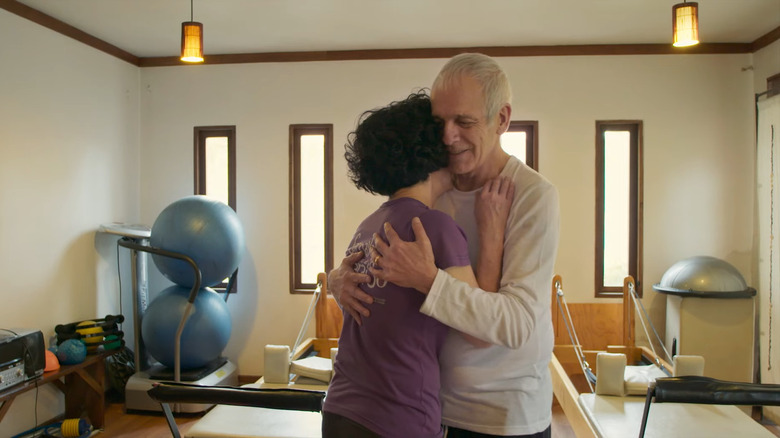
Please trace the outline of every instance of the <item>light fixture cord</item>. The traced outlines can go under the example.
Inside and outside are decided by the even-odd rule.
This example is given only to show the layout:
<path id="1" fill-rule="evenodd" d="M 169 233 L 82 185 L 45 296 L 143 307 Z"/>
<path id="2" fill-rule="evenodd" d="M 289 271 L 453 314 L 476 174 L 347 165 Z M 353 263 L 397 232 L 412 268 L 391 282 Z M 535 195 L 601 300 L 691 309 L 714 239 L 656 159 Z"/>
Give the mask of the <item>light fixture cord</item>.
<path id="1" fill-rule="evenodd" d="M 194 21 L 193 18 L 193 1 L 195 0 L 191 0 L 191 20 L 190 20 L 191 22 Z"/>

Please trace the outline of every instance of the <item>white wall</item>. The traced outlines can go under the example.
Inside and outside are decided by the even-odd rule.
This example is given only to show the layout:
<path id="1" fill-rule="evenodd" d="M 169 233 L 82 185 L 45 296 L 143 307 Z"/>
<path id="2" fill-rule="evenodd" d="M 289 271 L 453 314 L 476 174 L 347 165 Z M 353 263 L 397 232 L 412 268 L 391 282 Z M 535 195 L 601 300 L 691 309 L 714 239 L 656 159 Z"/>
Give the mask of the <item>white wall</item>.
<path id="1" fill-rule="evenodd" d="M 338 261 L 359 221 L 377 206 L 381 199 L 356 190 L 346 178 L 346 167 L 343 157 L 343 144 L 361 112 L 402 97 L 434 76 L 440 63 L 436 61 L 370 62 L 270 64 L 152 68 L 142 69 L 142 218 L 152 224 L 158 213 L 171 202 L 193 192 L 192 149 L 192 126 L 225 124 L 237 126 L 237 212 L 244 225 L 247 239 L 247 255 L 240 267 L 239 293 L 227 301 L 233 316 L 233 335 L 226 353 L 238 361 L 241 375 L 258 375 L 263 373 L 262 349 L 266 343 L 293 344 L 304 317 L 310 299 L 309 295 L 289 295 L 288 263 L 288 126 L 295 123 L 334 123 L 335 219 L 335 250 Z"/>
<path id="2" fill-rule="evenodd" d="M 54 325 L 93 318 L 110 308 L 98 290 L 96 270 L 100 257 L 95 248 L 95 231 L 99 224 L 119 220 L 137 220 L 139 213 L 139 69 L 133 66 L 5 11 L 0 10 L 0 189 L 0 275 L 3 285 L 0 295 L 0 328 L 41 329 L 47 341 L 54 334 Z M 10 436 L 34 426 L 34 390 L 17 398 L 0 425 L 0 436 Z M 62 397 L 50 388 L 42 387 L 38 399 L 38 421 L 46 420 L 62 411 Z"/>
<path id="3" fill-rule="evenodd" d="M 595 120 L 638 119 L 644 122 L 645 188 L 645 290 L 658 326 L 662 327 L 666 301 L 650 289 L 668 267 L 680 259 L 701 254 L 724 258 L 748 274 L 752 262 L 753 118 L 752 73 L 741 69 L 751 63 L 750 55 L 636 56 L 500 58 L 514 85 L 513 119 L 540 121 L 540 170 L 558 187 L 561 197 L 562 225 L 557 271 L 564 278 L 570 303 L 593 301 L 595 163 Z M 142 69 L 142 218 L 149 223 L 169 202 L 192 192 L 192 126 L 235 123 L 238 135 L 238 213 L 247 230 L 248 255 L 241 267 L 240 291 L 229 303 L 234 315 L 235 333 L 227 352 L 237 359 L 241 374 L 262 374 L 262 347 L 268 343 L 293 343 L 309 298 L 288 294 L 288 171 L 288 125 L 295 123 L 334 123 L 335 144 L 336 259 L 340 256 L 358 222 L 382 200 L 358 192 L 348 181 L 342 156 L 344 139 L 361 111 L 401 98 L 417 87 L 428 86 L 444 61 L 436 59 L 169 67 Z"/>

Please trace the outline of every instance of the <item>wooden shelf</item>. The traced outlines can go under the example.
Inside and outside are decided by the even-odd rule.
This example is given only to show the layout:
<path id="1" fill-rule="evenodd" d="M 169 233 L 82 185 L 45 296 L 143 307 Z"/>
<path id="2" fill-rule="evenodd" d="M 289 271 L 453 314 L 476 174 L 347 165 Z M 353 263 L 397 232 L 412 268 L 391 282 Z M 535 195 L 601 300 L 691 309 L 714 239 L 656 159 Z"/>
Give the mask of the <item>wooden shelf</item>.
<path id="1" fill-rule="evenodd" d="M 114 351 L 88 355 L 82 363 L 71 365 L 63 365 L 58 370 L 47 372 L 40 376 L 0 392 L 0 422 L 2 420 L 17 396 L 40 386 L 51 383 L 61 390 L 65 397 L 65 418 L 80 418 L 85 411 L 94 429 L 102 429 L 104 425 L 105 403 L 105 368 L 104 359 L 114 353 Z"/>

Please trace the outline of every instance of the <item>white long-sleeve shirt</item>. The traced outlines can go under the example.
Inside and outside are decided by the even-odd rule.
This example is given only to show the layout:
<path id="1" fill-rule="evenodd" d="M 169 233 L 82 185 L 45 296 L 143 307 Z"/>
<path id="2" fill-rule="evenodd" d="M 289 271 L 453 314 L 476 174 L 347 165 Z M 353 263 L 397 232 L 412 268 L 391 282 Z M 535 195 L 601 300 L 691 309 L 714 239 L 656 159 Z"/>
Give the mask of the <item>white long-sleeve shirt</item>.
<path id="1" fill-rule="evenodd" d="M 495 435 L 522 435 L 536 433 L 546 429 L 551 422 L 552 385 L 548 369 L 554 342 L 550 305 L 550 283 L 552 279 L 559 237 L 559 208 L 557 191 L 547 180 L 514 157 L 510 158 L 500 175 L 511 177 L 515 184 L 515 195 L 506 226 L 501 284 L 497 294 L 472 287 L 440 270 L 420 311 L 458 330 L 495 344 L 485 348 L 476 348 L 457 333 L 450 333 L 440 355 L 442 385 L 441 396 L 444 424 L 477 432 Z M 463 192 L 452 190 L 438 199 L 436 208 L 450 214 L 466 233 L 472 265 L 476 265 L 479 243 L 474 208 L 477 191 Z"/>

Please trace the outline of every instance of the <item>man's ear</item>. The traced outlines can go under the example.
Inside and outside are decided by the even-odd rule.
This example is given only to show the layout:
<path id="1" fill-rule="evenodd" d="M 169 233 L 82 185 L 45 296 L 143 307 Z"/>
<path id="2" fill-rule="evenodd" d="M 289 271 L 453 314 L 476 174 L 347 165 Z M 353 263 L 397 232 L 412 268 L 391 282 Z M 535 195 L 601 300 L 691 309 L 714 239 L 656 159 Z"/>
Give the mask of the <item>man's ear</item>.
<path id="1" fill-rule="evenodd" d="M 500 135 L 507 131 L 511 120 L 511 106 L 508 102 L 498 111 L 498 119 L 497 134 Z"/>

